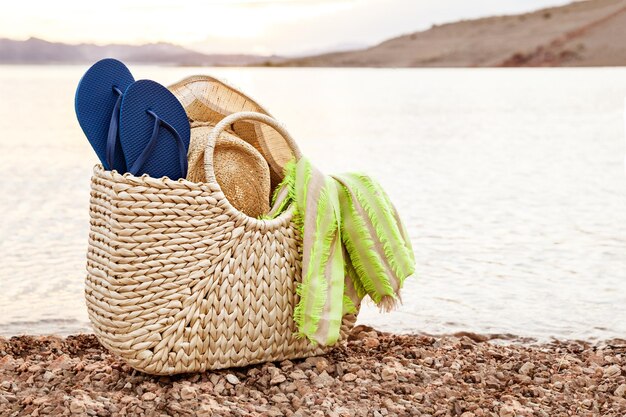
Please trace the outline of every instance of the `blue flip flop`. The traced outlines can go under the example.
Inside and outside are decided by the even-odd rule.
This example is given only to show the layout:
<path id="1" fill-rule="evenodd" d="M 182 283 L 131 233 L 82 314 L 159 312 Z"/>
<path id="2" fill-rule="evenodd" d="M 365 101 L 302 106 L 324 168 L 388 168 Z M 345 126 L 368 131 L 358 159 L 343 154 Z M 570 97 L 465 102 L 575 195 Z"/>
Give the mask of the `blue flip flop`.
<path id="1" fill-rule="evenodd" d="M 128 87 L 123 96 L 120 111 L 120 141 L 128 170 L 132 174 L 136 176 L 147 174 L 153 178 L 168 177 L 175 180 L 187 177 L 187 151 L 189 147 L 190 135 L 190 127 L 186 112 L 176 97 L 165 87 L 153 81 L 147 80 L 139 80 Z"/>
<path id="2" fill-rule="evenodd" d="M 134 78 L 126 66 L 118 60 L 108 58 L 99 61 L 89 68 L 80 81 L 77 88 L 75 98 L 75 110 L 80 125 L 106 170 L 116 170 L 122 173 L 126 172 L 126 164 L 118 138 L 118 132 L 119 112 L 123 95 L 127 88 L 134 82 Z"/>

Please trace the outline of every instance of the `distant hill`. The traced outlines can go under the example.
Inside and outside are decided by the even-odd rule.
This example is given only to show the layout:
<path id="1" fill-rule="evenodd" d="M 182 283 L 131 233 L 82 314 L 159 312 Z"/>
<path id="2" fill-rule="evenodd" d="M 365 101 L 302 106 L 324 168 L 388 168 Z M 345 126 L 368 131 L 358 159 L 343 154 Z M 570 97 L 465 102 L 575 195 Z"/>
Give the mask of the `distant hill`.
<path id="1" fill-rule="evenodd" d="M 105 57 L 113 57 L 127 62 L 136 63 L 199 66 L 238 66 L 254 64 L 267 61 L 269 57 L 240 54 L 205 54 L 175 45 L 166 43 L 147 44 L 138 46 L 113 44 L 101 46 L 90 44 L 80 44 L 76 45 L 50 42 L 35 38 L 31 38 L 24 41 L 19 41 L 8 39 L 0 39 L 0 64 L 60 64 L 91 63 Z"/>
<path id="2" fill-rule="evenodd" d="M 195 66 L 293 66 L 316 67 L 488 67 L 511 66 L 626 66 L 626 0 L 587 0 L 524 14 L 509 16 L 499 16 L 439 25 L 428 30 L 397 37 L 368 48 L 287 58 L 239 54 L 205 54 L 173 44 L 159 43 L 136 46 L 115 44 L 107 45 L 53 43 L 35 38 L 24 41 L 0 39 L 0 64 L 43 64 L 90 63 L 105 57 L 113 57 L 132 63 Z"/>
<path id="3" fill-rule="evenodd" d="M 514 16 L 500 16 L 440 25 L 427 30 L 391 39 L 373 47 L 345 52 L 331 53 L 302 58 L 270 62 L 269 65 L 294 66 L 356 67 L 486 67 L 509 66 L 619 66 L 626 65 L 626 0 L 589 0 Z"/>

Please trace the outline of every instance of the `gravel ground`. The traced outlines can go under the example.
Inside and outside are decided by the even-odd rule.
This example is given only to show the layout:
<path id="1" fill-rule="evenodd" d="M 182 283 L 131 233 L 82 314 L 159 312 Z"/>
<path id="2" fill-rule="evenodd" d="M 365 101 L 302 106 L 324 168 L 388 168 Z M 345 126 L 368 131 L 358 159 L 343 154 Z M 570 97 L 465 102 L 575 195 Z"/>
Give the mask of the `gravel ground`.
<path id="1" fill-rule="evenodd" d="M 21 336 L 8 339 L 0 338 L 0 416 L 44 415 L 249 416 L 494 416 L 503 417 L 526 416 L 626 416 L 626 341 L 618 340 L 596 345 L 580 342 L 556 342 L 544 345 L 496 344 L 474 334 L 439 337 L 385 334 L 364 326 L 353 329 L 348 345 L 336 348 L 326 356 L 212 372 L 165 377 L 154 377 L 134 371 L 103 349 L 93 335 L 78 335 L 65 338 Z"/>

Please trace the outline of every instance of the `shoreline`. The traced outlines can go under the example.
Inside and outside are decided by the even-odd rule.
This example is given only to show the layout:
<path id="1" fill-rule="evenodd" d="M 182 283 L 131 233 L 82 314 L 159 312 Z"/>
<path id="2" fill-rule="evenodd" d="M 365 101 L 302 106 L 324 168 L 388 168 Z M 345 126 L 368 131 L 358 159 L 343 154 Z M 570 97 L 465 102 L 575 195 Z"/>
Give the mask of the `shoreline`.
<path id="1" fill-rule="evenodd" d="M 447 333 L 438 333 L 384 330 L 380 330 L 369 324 L 362 324 L 356 323 L 355 328 L 365 328 L 383 335 L 392 335 L 400 337 L 443 339 L 468 338 L 477 343 L 488 343 L 506 346 L 540 347 L 556 343 L 565 344 L 583 344 L 598 348 L 609 345 L 626 345 L 626 338 L 613 337 L 603 338 L 594 337 L 586 338 L 563 338 L 554 336 L 548 337 L 542 337 L 509 333 L 483 333 L 472 331 L 458 331 Z M 0 346 L 11 341 L 38 339 L 69 339 L 88 336 L 95 336 L 88 323 L 85 327 L 90 329 L 85 331 L 64 331 L 50 334 L 42 332 L 24 333 L 0 332 Z"/>
<path id="2" fill-rule="evenodd" d="M 472 333 L 458 333 L 454 336 L 397 335 L 380 332 L 366 326 L 356 326 L 346 344 L 336 347 L 326 356 L 194 374 L 160 377 L 151 376 L 135 371 L 101 347 L 94 335 L 0 337 L 0 415 L 163 415 L 372 416 L 495 416 L 499 417 L 581 415 L 623 416 L 626 412 L 626 340 L 613 340 L 598 344 L 581 341 L 553 342 L 533 345 L 512 343 L 496 344 Z"/>

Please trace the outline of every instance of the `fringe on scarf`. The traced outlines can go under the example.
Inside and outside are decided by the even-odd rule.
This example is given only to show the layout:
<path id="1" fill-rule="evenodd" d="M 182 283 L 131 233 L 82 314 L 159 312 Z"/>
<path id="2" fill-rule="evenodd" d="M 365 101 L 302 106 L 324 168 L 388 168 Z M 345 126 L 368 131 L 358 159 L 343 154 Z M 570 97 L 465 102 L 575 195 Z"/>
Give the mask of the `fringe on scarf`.
<path id="1" fill-rule="evenodd" d="M 296 291 L 299 299 L 294 311 L 294 320 L 298 328 L 298 336 L 323 345 L 331 345 L 338 340 L 341 320 L 344 315 L 356 313 L 363 298 L 367 295 L 385 312 L 390 311 L 401 301 L 400 291 L 406 278 L 414 273 L 415 263 L 412 247 L 406 230 L 389 198 L 380 185 L 366 175 L 352 173 L 325 177 L 305 158 L 286 164 L 284 179 L 275 191 L 273 198 L 273 208 L 267 218 L 274 218 L 293 204 L 294 210 L 294 220 L 303 236 L 306 262 L 302 266 L 302 282 L 298 283 Z M 338 251 L 333 246 L 339 238 L 342 248 Z"/>

